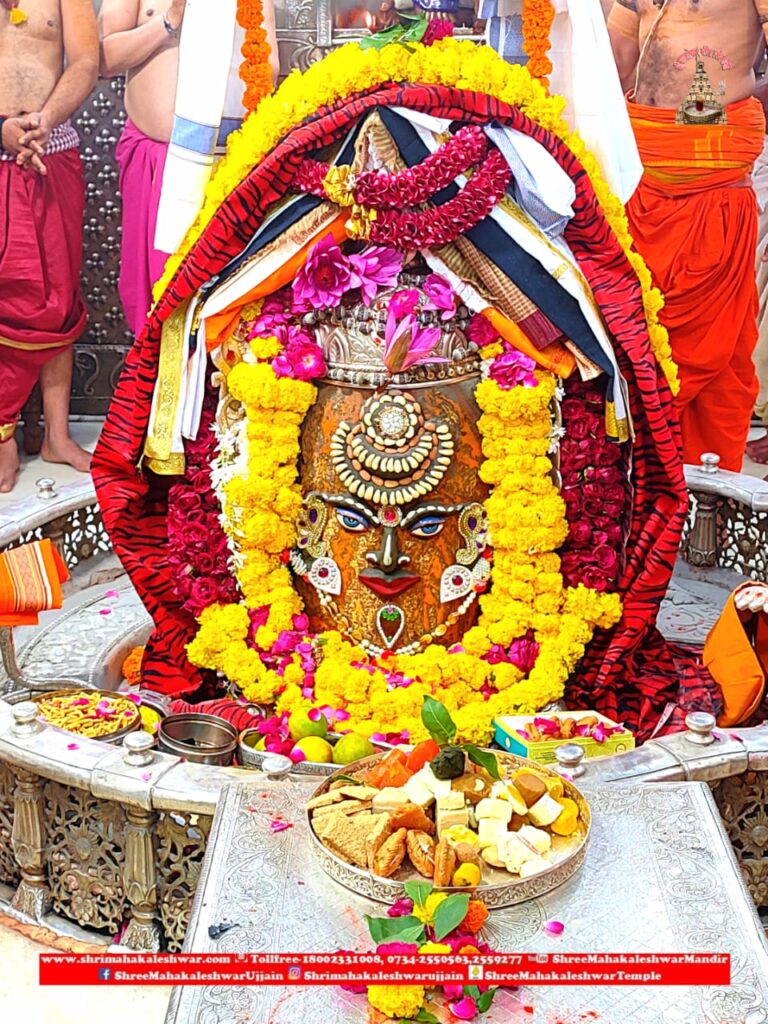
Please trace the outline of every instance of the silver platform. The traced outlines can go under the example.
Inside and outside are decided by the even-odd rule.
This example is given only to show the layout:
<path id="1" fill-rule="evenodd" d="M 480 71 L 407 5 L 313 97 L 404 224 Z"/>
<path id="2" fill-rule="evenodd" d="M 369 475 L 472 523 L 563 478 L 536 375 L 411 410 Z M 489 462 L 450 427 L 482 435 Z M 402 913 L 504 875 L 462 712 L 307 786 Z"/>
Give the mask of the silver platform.
<path id="1" fill-rule="evenodd" d="M 727 988 L 644 987 L 640 988 L 524 988 L 499 994 L 491 1014 L 495 1020 L 547 1024 L 595 1020 L 602 1024 L 764 1024 L 768 1019 L 768 947 L 707 785 L 698 783 L 593 787 L 588 794 L 593 813 L 593 832 L 585 864 L 575 877 L 545 898 L 493 913 L 487 930 L 489 942 L 496 950 L 534 952 L 633 952 L 654 953 L 725 952 L 732 955 L 732 985 Z M 381 914 L 382 906 L 355 895 L 332 882 L 312 858 L 302 807 L 315 783 L 293 779 L 277 783 L 263 779 L 229 786 L 218 807 L 184 949 L 189 952 L 326 952 L 370 949 L 363 914 Z M 165 1024 L 366 1024 L 366 997 L 328 988 L 193 987 L 174 990 Z M 239 925 L 215 941 L 208 937 L 208 928 L 225 920 Z M 564 922 L 565 932 L 555 939 L 542 929 L 551 918 Z M 294 826 L 273 835 L 268 823 L 277 814 Z"/>

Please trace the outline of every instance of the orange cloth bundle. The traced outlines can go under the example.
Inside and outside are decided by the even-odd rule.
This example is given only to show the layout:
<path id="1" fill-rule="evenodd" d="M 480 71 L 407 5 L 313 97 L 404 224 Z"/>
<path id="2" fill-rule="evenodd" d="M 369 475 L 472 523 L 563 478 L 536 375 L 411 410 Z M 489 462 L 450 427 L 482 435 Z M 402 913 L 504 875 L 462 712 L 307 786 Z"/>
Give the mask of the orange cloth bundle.
<path id="1" fill-rule="evenodd" d="M 685 462 L 698 464 L 703 452 L 718 452 L 723 469 L 740 471 L 758 385 L 751 355 L 757 339 L 758 301 L 754 267 L 757 232 L 757 207 L 748 176 L 765 140 L 765 120 L 760 102 L 753 97 L 726 107 L 727 125 L 675 124 L 675 111 L 628 103 L 628 107 L 644 169 L 642 181 L 626 208 L 636 249 L 643 257 L 666 300 L 659 318 L 669 332 L 673 357 L 679 368 L 681 387 L 676 403 L 681 421 Z"/>
<path id="2" fill-rule="evenodd" d="M 718 720 L 719 726 L 732 726 L 747 721 L 760 705 L 765 692 L 768 657 L 768 616 L 764 613 L 750 614 L 744 622 L 734 603 L 734 596 L 744 587 L 739 587 L 729 598 L 720 616 L 707 637 L 703 653 L 703 664 L 720 687 L 723 697 L 723 711 Z"/>
<path id="3" fill-rule="evenodd" d="M 62 583 L 69 579 L 69 572 L 61 557 L 49 539 L 43 539 L 0 553 L 0 626 L 37 625 L 40 612 L 62 608 Z"/>

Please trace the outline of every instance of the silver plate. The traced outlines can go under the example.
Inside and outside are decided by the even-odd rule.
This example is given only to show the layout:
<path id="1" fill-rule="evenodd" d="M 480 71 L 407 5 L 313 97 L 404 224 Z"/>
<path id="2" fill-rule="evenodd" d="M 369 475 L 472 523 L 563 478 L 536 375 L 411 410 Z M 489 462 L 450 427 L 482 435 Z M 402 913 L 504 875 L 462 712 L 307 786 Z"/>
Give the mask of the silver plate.
<path id="1" fill-rule="evenodd" d="M 768 956 L 765 939 L 707 785 L 698 782 L 596 786 L 588 789 L 593 822 L 585 866 L 562 886 L 542 898 L 493 912 L 483 932 L 492 948 L 511 953 L 672 953 L 729 952 L 732 958 L 731 986 L 524 986 L 499 992 L 490 1015 L 499 1024 L 552 1024 L 556 1021 L 580 1024 L 768 1024 Z M 185 952 L 223 954 L 366 951 L 372 947 L 363 916 L 382 914 L 382 907 L 333 884 L 309 852 L 306 818 L 301 810 L 311 795 L 312 780 L 295 777 L 275 782 L 255 775 L 254 780 L 229 786 L 220 797 L 184 946 Z M 213 983 L 174 989 L 166 1024 L 367 1024 L 367 998 L 331 987 L 229 986 Z M 210 938 L 208 928 L 225 920 L 240 924 L 217 939 Z M 270 819 L 277 814 L 294 826 L 275 835 L 270 829 Z M 552 919 L 564 922 L 564 935 L 554 938 L 543 926 Z M 478 1017 L 477 1024 L 487 1024 L 489 1017 Z"/>
<path id="2" fill-rule="evenodd" d="M 553 848 L 558 859 L 551 867 L 526 879 L 516 878 L 503 869 L 484 868 L 484 877 L 489 879 L 478 887 L 477 893 L 490 908 L 500 908 L 512 906 L 544 895 L 567 881 L 581 866 L 586 855 L 591 822 L 589 806 L 580 791 L 570 782 L 548 768 L 516 755 L 494 751 L 500 768 L 506 768 L 508 772 L 530 767 L 535 773 L 561 780 L 565 788 L 565 795 L 577 803 L 582 827 L 577 835 L 559 842 L 557 837 L 553 837 Z M 306 812 L 309 838 L 314 855 L 326 873 L 338 883 L 358 894 L 381 902 L 392 903 L 405 894 L 404 883 L 410 880 L 425 880 L 411 865 L 400 869 L 395 878 L 383 878 L 346 862 L 325 847 L 312 829 L 310 812 Z M 327 778 L 312 794 L 313 798 L 325 793 L 338 775 L 349 774 L 376 764 L 381 754 L 351 763 Z M 463 891 L 446 887 L 440 891 Z"/>

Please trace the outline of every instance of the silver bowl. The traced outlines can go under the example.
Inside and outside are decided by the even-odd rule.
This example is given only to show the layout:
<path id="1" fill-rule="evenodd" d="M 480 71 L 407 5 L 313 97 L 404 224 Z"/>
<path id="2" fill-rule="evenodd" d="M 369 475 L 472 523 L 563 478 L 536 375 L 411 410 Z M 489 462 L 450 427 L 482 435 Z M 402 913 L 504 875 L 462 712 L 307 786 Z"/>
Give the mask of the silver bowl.
<path id="1" fill-rule="evenodd" d="M 558 778 L 563 783 L 565 795 L 577 803 L 583 826 L 577 835 L 557 843 L 559 849 L 558 860 L 545 870 L 526 879 L 516 878 L 502 869 L 487 869 L 487 880 L 472 891 L 491 908 L 503 908 L 541 897 L 570 879 L 581 866 L 586 856 L 591 824 L 590 807 L 580 791 L 570 782 L 549 768 L 516 755 L 494 750 L 502 774 L 507 776 L 513 771 L 526 768 L 538 774 Z M 335 881 L 358 894 L 380 902 L 391 904 L 405 895 L 404 882 L 415 880 L 426 881 L 411 865 L 402 867 L 395 878 L 384 878 L 344 861 L 323 845 L 311 826 L 311 814 L 307 811 L 307 823 L 312 851 L 322 867 Z M 326 792 L 339 774 L 349 774 L 373 766 L 382 755 L 376 755 L 349 764 L 326 778 L 313 793 L 311 799 Z M 440 891 L 448 893 L 469 891 L 445 886 Z"/>
<path id="2" fill-rule="evenodd" d="M 80 692 L 89 697 L 98 694 L 104 698 L 116 701 L 123 701 L 126 706 L 138 711 L 135 705 L 122 694 L 114 691 L 97 690 L 81 685 L 45 692 L 38 692 L 32 695 L 30 699 L 34 702 L 39 704 L 50 698 L 70 695 Z M 138 712 L 129 725 L 121 727 L 110 733 L 92 738 L 101 742 L 117 742 L 122 740 L 125 736 L 141 728 L 141 720 Z M 46 719 L 41 715 L 49 727 L 61 728 Z M 72 735 L 81 736 L 84 734 L 71 730 L 60 730 L 68 732 Z"/>
<path id="3" fill-rule="evenodd" d="M 237 745 L 237 731 L 231 724 L 216 716 L 199 713 L 185 713 L 174 715 L 168 715 L 161 721 L 157 732 L 158 746 L 160 750 L 183 758 L 190 762 L 222 766 L 231 764 Z"/>
<path id="4" fill-rule="evenodd" d="M 238 764 L 242 767 L 262 770 L 265 757 L 270 757 L 270 752 L 257 750 L 251 745 L 263 737 L 255 727 L 241 731 L 238 742 L 237 753 Z M 338 772 L 343 772 L 346 767 L 338 764 L 307 761 L 301 761 L 293 765 L 291 774 L 328 776 Z M 378 753 L 383 753 L 391 749 L 393 745 L 383 742 L 371 741 L 374 748 Z M 336 741 L 341 738 L 343 734 L 328 731 L 326 738 L 330 741 Z"/>

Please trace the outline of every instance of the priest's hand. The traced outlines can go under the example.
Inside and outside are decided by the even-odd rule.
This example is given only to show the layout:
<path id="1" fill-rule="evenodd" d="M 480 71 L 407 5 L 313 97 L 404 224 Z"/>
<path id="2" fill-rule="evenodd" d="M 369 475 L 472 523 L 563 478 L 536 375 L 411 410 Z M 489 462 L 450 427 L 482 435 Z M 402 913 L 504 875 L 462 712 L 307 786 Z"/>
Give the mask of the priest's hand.
<path id="1" fill-rule="evenodd" d="M 768 607 L 768 585 L 759 584 L 745 586 L 734 595 L 734 604 L 737 610 L 744 612 L 757 613 L 765 611 Z"/>
<path id="2" fill-rule="evenodd" d="M 27 134 L 32 126 L 28 115 L 8 118 L 4 121 L 2 128 L 2 146 L 3 150 L 15 156 L 18 166 L 31 166 L 39 173 L 43 175 L 47 174 L 47 170 L 41 158 L 43 154 L 24 141 Z"/>

